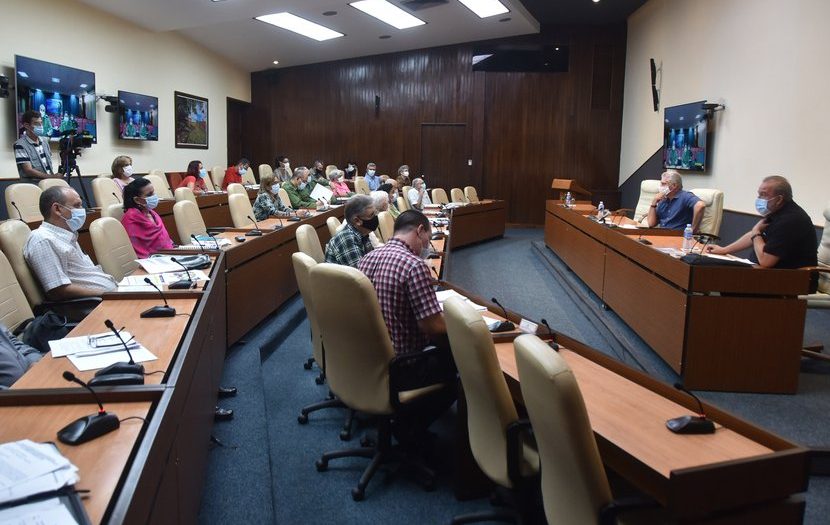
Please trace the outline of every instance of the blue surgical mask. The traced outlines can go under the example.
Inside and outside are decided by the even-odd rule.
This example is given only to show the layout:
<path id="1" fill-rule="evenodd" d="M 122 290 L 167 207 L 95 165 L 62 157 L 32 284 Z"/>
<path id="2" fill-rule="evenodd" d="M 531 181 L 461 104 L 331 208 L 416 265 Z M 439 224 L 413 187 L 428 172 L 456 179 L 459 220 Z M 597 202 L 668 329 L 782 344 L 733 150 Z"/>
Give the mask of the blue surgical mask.
<path id="1" fill-rule="evenodd" d="M 760 215 L 765 216 L 769 213 L 768 206 L 768 200 L 760 198 L 756 198 L 755 205 L 756 210 Z"/>
<path id="2" fill-rule="evenodd" d="M 152 210 L 156 208 L 158 206 L 159 202 L 159 196 L 154 194 L 149 196 L 145 198 L 145 205 L 148 210 Z"/>
<path id="3" fill-rule="evenodd" d="M 244 168 L 239 168 L 238 171 L 239 175 L 244 175 L 247 171 L 247 169 L 243 167 Z"/>
<path id="4" fill-rule="evenodd" d="M 304 190 L 307 185 L 307 183 L 305 182 L 300 182 L 299 186 L 298 187 L 299 190 Z"/>
<path id="5" fill-rule="evenodd" d="M 205 178 L 207 176 L 207 172 L 204 168 L 200 170 L 199 175 L 201 178 Z"/>
<path id="6" fill-rule="evenodd" d="M 33 128 L 33 132 L 38 136 L 43 136 L 44 134 L 44 127 L 42 126 L 37 126 Z"/>
<path id="7" fill-rule="evenodd" d="M 367 175 L 372 176 L 375 174 L 375 170 L 368 170 L 367 173 Z"/>
<path id="8" fill-rule="evenodd" d="M 62 205 L 61 206 L 71 211 L 71 215 L 69 219 L 64 218 L 71 231 L 76 232 L 83 226 L 86 220 L 86 210 L 83 208 L 70 208 L 66 206 Z"/>

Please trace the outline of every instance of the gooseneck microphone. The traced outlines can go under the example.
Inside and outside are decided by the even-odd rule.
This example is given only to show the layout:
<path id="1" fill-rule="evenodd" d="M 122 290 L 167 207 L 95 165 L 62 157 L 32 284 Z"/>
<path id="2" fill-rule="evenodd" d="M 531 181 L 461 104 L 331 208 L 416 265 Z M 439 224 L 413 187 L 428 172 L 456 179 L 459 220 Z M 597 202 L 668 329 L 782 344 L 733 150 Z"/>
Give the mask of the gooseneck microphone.
<path id="1" fill-rule="evenodd" d="M 209 231 L 206 231 L 207 234 L 215 244 L 215 249 L 218 250 L 220 249 L 218 239 L 216 238 L 214 234 Z"/>
<path id="2" fill-rule="evenodd" d="M 436 249 L 431 240 L 429 242 L 432 251 L 427 257 L 427 259 L 437 259 L 441 258 L 441 256 L 438 250 Z"/>
<path id="3" fill-rule="evenodd" d="M 282 219 L 279 215 L 275 215 L 275 218 L 277 218 L 279 222 L 279 224 L 278 225 L 274 225 L 273 229 L 276 231 L 284 228 L 284 225 Z"/>
<path id="4" fill-rule="evenodd" d="M 170 289 L 189 289 L 193 287 L 193 281 L 187 267 L 174 257 L 171 257 L 171 261 L 177 264 L 183 268 L 187 276 L 187 279 L 181 279 L 167 286 Z"/>
<path id="5" fill-rule="evenodd" d="M 667 420 L 666 425 L 669 430 L 678 434 L 710 434 L 715 432 L 715 427 L 713 422 L 706 417 L 701 400 L 695 394 L 685 388 L 680 382 L 674 384 L 675 388 L 689 395 L 698 402 L 699 416 L 694 416 L 686 415 Z"/>
<path id="6" fill-rule="evenodd" d="M 11 201 L 10 203 L 18 213 L 18 219 L 22 221 L 23 221 L 23 219 L 22 214 L 19 208 L 14 201 Z"/>
<path id="7" fill-rule="evenodd" d="M 90 392 L 98 405 L 99 409 L 97 413 L 82 417 L 76 420 L 58 431 L 57 436 L 60 441 L 69 445 L 76 445 L 81 444 L 96 438 L 119 428 L 120 424 L 118 417 L 114 414 L 107 413 L 104 409 L 100 399 L 92 388 L 86 383 L 77 378 L 74 374 L 68 371 L 63 371 L 63 378 L 68 381 L 76 383 L 85 388 Z"/>
<path id="8" fill-rule="evenodd" d="M 164 306 L 156 305 L 144 311 L 140 314 L 140 318 L 149 318 L 172 317 L 176 316 L 176 310 L 172 307 L 169 306 L 165 296 L 161 289 L 153 283 L 151 279 L 145 277 L 143 281 L 153 287 L 160 295 L 164 302 Z"/>
<path id="9" fill-rule="evenodd" d="M 110 193 L 115 197 L 118 202 L 120 203 L 122 202 L 121 198 L 119 198 L 115 192 Z"/>
<path id="10" fill-rule="evenodd" d="M 489 330 L 494 333 L 511 331 L 515 329 L 515 324 L 508 320 L 508 316 L 507 312 L 503 305 L 494 297 L 490 300 L 502 309 L 503 314 L 506 320 L 500 322 L 494 327 Z"/>
<path id="11" fill-rule="evenodd" d="M 548 345 L 555 350 L 558 351 L 560 347 L 553 339 L 555 335 L 552 329 L 545 318 L 541 318 L 540 321 L 548 330 L 548 335 L 551 336 L 551 340 L 548 341 Z"/>
<path id="12" fill-rule="evenodd" d="M 123 339 L 111 320 L 107 319 L 104 323 L 108 329 L 112 331 L 124 347 L 129 357 L 129 363 L 118 362 L 97 371 L 94 378 L 89 382 L 93 386 L 100 386 L 118 384 L 144 384 L 144 367 L 140 364 L 136 364 L 128 345 Z"/>
<path id="13" fill-rule="evenodd" d="M 245 233 L 245 236 L 260 236 L 262 235 L 262 231 L 260 230 L 258 225 L 255 219 L 249 215 L 248 214 L 247 218 L 252 221 L 256 228 Z"/>
<path id="14" fill-rule="evenodd" d="M 191 239 L 193 239 L 199 247 L 202 253 L 206 252 L 205 251 L 205 249 L 201 242 L 200 242 L 195 234 L 191 234 Z"/>

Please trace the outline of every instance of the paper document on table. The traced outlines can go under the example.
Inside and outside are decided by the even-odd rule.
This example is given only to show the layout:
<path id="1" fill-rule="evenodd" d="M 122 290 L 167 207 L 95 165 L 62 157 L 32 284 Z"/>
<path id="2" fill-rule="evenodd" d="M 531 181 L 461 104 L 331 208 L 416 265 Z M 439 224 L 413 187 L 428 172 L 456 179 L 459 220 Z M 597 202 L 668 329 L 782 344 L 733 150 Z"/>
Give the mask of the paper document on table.
<path id="1" fill-rule="evenodd" d="M 230 240 L 224 238 L 212 237 L 205 235 L 197 235 L 196 238 L 191 240 L 191 245 L 208 250 L 214 250 L 223 246 L 227 246 L 232 244 Z"/>
<path id="2" fill-rule="evenodd" d="M 151 257 L 153 258 L 139 259 L 136 260 L 143 269 L 150 274 L 167 273 L 181 270 L 181 266 L 172 261 L 169 257 Z"/>
<path id="3" fill-rule="evenodd" d="M 259 190 L 260 189 L 260 185 L 258 184 L 246 184 L 243 186 L 247 189 L 255 190 Z"/>
<path id="4" fill-rule="evenodd" d="M 142 291 L 155 292 L 155 289 L 144 281 L 145 278 L 149 278 L 153 284 L 160 288 L 175 282 L 188 279 L 187 273 L 183 271 L 176 271 L 167 273 L 146 275 L 128 276 L 124 277 L 118 284 L 118 292 L 137 292 Z M 204 271 L 198 270 L 190 270 L 189 272 L 191 281 L 208 281 L 209 277 Z"/>
<path id="5" fill-rule="evenodd" d="M 328 188 L 321 184 L 316 184 L 313 191 L 311 192 L 310 197 L 315 200 L 318 200 L 322 199 L 326 203 L 330 202 L 333 195 L 333 192 Z"/>
<path id="6" fill-rule="evenodd" d="M 77 525 L 77 522 L 69 510 L 59 498 L 53 498 L 48 500 L 16 506 L 0 511 L 0 525 L 39 525 L 43 524 L 56 525 Z"/>
<path id="7" fill-rule="evenodd" d="M 676 258 L 680 258 L 684 255 L 683 251 L 675 248 L 667 247 L 659 247 L 655 249 L 672 257 Z"/>
<path id="8" fill-rule="evenodd" d="M 444 290 L 436 292 L 436 296 L 438 300 L 442 310 L 443 310 L 444 306 L 443 305 L 446 300 L 452 297 L 459 297 L 465 301 L 477 311 L 488 311 L 487 307 L 475 303 L 468 298 L 459 293 L 454 290 Z"/>
<path id="9" fill-rule="evenodd" d="M 705 253 L 705 257 L 729 261 L 735 261 L 744 263 L 750 265 L 754 265 L 757 264 L 747 259 L 731 255 L 721 255 L 709 253 Z"/>
<path id="10" fill-rule="evenodd" d="M 76 353 L 66 356 L 79 371 L 86 371 L 95 370 L 109 366 L 116 363 L 130 361 L 130 355 L 122 348 L 121 350 L 113 349 L 109 351 L 100 351 L 96 352 L 90 351 L 81 354 Z M 138 347 L 130 349 L 134 362 L 138 363 L 155 360 L 158 358 L 144 347 L 140 345 Z"/>
<path id="11" fill-rule="evenodd" d="M 0 504 L 14 501 L 34 495 L 57 490 L 65 486 L 74 484 L 79 480 L 78 469 L 51 444 L 36 443 L 30 440 L 21 440 L 0 445 Z"/>
<path id="12" fill-rule="evenodd" d="M 65 337 L 61 339 L 49 341 L 50 348 L 53 358 L 64 357 L 75 353 L 106 349 L 119 346 L 123 346 L 111 331 L 101 333 L 75 337 Z M 129 341 L 128 345 L 137 347 L 138 343 L 134 341 L 130 341 L 132 337 L 131 333 L 121 330 L 119 333 L 125 342 Z"/>
<path id="13" fill-rule="evenodd" d="M 626 223 L 625 223 L 618 224 L 618 227 L 624 229 L 638 229 L 640 225 L 634 224 Z"/>

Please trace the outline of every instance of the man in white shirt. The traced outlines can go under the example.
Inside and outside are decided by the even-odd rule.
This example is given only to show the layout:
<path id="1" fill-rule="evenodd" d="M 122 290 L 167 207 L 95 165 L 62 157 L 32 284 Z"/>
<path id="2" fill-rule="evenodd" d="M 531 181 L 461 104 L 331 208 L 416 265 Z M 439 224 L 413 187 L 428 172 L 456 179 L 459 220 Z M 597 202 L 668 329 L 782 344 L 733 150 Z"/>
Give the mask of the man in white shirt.
<path id="1" fill-rule="evenodd" d="M 413 187 L 408 192 L 407 198 L 414 209 L 422 210 L 426 206 L 432 204 L 429 196 L 426 190 L 426 186 L 422 178 L 416 178 L 412 181 Z"/>
<path id="2" fill-rule="evenodd" d="M 57 186 L 45 190 L 41 195 L 39 202 L 40 211 L 44 218 L 43 223 L 29 237 L 23 251 L 24 257 L 39 281 L 49 300 L 58 301 L 84 297 L 101 296 L 104 292 L 113 291 L 118 287 L 113 277 L 103 271 L 101 267 L 93 264 L 92 260 L 82 250 L 78 243 L 78 231 L 83 225 L 86 219 L 86 211 L 78 194 L 74 189 Z"/>

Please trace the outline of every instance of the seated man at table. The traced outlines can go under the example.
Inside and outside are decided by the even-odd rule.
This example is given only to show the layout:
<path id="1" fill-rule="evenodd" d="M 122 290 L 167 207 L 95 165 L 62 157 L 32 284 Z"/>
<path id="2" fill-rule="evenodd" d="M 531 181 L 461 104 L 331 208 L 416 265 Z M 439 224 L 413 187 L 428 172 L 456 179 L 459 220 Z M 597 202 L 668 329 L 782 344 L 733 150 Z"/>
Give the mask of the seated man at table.
<path id="1" fill-rule="evenodd" d="M 661 175 L 660 189 L 652 202 L 647 215 L 648 227 L 653 228 L 659 225 L 662 228 L 683 231 L 687 224 L 691 224 L 693 231 L 697 232 L 703 216 L 705 205 L 696 195 L 682 189 L 682 178 L 676 170 L 668 170 Z"/>
<path id="2" fill-rule="evenodd" d="M 333 236 L 326 246 L 325 262 L 349 266 L 356 268 L 361 258 L 373 249 L 369 235 L 377 229 L 379 223 L 373 201 L 369 196 L 357 195 L 346 203 L 344 211 L 344 227 Z"/>
<path id="3" fill-rule="evenodd" d="M 99 266 L 93 264 L 91 259 L 84 253 L 78 243 L 78 230 L 84 225 L 86 218 L 86 211 L 77 192 L 71 188 L 58 186 L 46 189 L 40 196 L 39 208 L 44 220 L 38 228 L 31 234 L 24 247 L 24 258 L 39 281 L 49 300 L 57 301 L 83 297 L 100 296 L 105 292 L 116 290 L 117 282 Z"/>
<path id="4" fill-rule="evenodd" d="M 366 171 L 364 177 L 368 185 L 370 191 L 377 190 L 381 183 L 380 177 L 377 173 L 376 169 L 376 165 L 373 161 L 367 164 Z"/>
<path id="5" fill-rule="evenodd" d="M 38 350 L 22 342 L 9 331 L 4 325 L 0 323 L 0 390 L 10 387 L 36 362 L 43 356 Z"/>
<path id="6" fill-rule="evenodd" d="M 765 177 L 757 190 L 756 209 L 762 217 L 752 229 L 734 242 L 724 247 L 709 245 L 706 250 L 714 254 L 728 254 L 751 248 L 750 260 L 765 268 L 794 269 L 817 265 L 817 238 L 815 228 L 808 214 L 793 201 L 792 187 L 785 177 L 778 176 Z M 815 276 L 810 289 L 816 290 L 817 277 Z"/>
<path id="7" fill-rule="evenodd" d="M 316 209 L 317 203 L 310 196 L 311 189 L 308 185 L 309 170 L 302 166 L 295 169 L 290 179 L 282 184 L 282 188 L 285 190 L 289 197 L 290 202 L 293 209 L 301 209 L 305 208 L 312 209 Z"/>
<path id="8" fill-rule="evenodd" d="M 245 158 L 241 158 L 235 165 L 226 169 L 222 184 L 222 190 L 227 191 L 228 185 L 232 183 L 243 184 L 243 177 L 250 168 L 250 161 Z"/>
<path id="9" fill-rule="evenodd" d="M 421 210 L 426 206 L 432 204 L 429 196 L 426 190 L 426 186 L 422 178 L 415 178 L 412 182 L 412 187 L 409 191 L 407 197 L 411 205 L 416 209 Z"/>
<path id="10" fill-rule="evenodd" d="M 140 178 L 126 185 L 123 194 L 123 204 L 124 214 L 121 221 L 138 258 L 146 258 L 160 250 L 172 249 L 174 245 L 161 218 L 155 210 L 159 202 L 159 198 L 155 193 L 152 183 L 147 178 Z"/>

